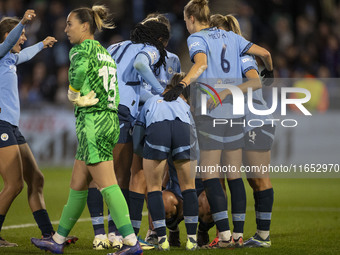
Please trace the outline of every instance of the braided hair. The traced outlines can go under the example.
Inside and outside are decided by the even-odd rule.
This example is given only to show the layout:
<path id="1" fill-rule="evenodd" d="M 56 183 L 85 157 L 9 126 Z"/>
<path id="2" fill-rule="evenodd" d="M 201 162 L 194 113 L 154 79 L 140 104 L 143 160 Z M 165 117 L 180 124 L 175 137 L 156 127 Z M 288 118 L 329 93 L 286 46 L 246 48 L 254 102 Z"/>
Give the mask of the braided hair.
<path id="1" fill-rule="evenodd" d="M 159 72 L 159 68 L 163 65 L 165 69 L 166 64 L 165 59 L 167 56 L 165 49 L 164 43 L 168 41 L 170 33 L 169 32 L 168 27 L 164 24 L 153 19 L 142 23 L 138 23 L 135 27 L 131 32 L 130 36 L 130 40 L 134 43 L 139 43 L 151 45 L 157 48 L 159 52 L 160 56 L 159 60 L 154 66 L 154 71 L 155 73 Z"/>

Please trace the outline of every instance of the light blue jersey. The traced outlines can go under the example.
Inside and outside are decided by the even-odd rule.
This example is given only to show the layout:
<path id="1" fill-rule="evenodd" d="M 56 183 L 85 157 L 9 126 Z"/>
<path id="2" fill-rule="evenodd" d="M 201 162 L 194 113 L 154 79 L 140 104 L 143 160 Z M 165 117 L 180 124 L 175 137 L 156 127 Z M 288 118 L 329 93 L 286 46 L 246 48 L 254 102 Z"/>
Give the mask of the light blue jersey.
<path id="1" fill-rule="evenodd" d="M 41 42 L 34 45 L 23 50 L 19 53 L 15 54 L 8 52 L 4 57 L 0 59 L 0 75 L 1 79 L 0 86 L 0 120 L 6 121 L 15 126 L 19 126 L 20 110 L 20 106 L 18 90 L 18 80 L 16 72 L 16 65 L 27 61 L 34 57 L 38 52 L 42 50 L 44 46 L 42 42 Z"/>
<path id="2" fill-rule="evenodd" d="M 242 73 L 244 77 L 246 77 L 246 73 L 250 70 L 255 69 L 258 73 L 258 69 L 256 61 L 254 57 L 255 56 L 247 55 L 248 54 L 241 56 L 242 68 Z M 253 91 L 253 95 L 252 93 L 253 99 L 253 105 L 255 109 L 260 110 L 268 110 L 267 104 L 265 100 L 263 98 L 262 89 L 260 89 Z M 273 119 L 273 115 L 256 115 L 251 112 L 250 111 L 247 105 L 245 108 L 245 119 L 247 124 L 249 120 L 256 119 L 261 120 L 263 121 L 265 125 L 272 125 L 272 121 L 265 120 L 268 119 Z M 244 129 L 245 132 L 248 132 L 254 128 L 249 126 L 250 125 L 246 125 Z M 246 103 L 247 101 L 247 95 L 246 98 Z"/>
<path id="3" fill-rule="evenodd" d="M 203 82 L 215 88 L 217 92 L 221 92 L 224 88 L 215 87 L 215 84 L 222 83 L 232 85 L 237 85 L 242 82 L 241 61 L 240 56 L 247 52 L 252 45 L 253 44 L 242 37 L 230 31 L 220 30 L 215 27 L 204 29 L 189 36 L 187 40 L 191 60 L 194 61 L 194 56 L 199 53 L 204 53 L 207 57 L 208 68 L 202 73 L 198 79 L 199 82 Z M 238 118 L 242 116 L 238 115 L 233 115 L 232 110 L 232 97 L 228 96 L 222 103 L 222 106 L 220 105 L 207 114 L 210 116 L 216 118 Z M 206 87 L 203 88 L 207 90 L 214 95 L 214 92 Z"/>
<path id="4" fill-rule="evenodd" d="M 138 117 L 137 121 L 144 124 L 146 128 L 152 124 L 158 122 L 162 121 L 167 120 L 171 121 L 177 118 L 181 120 L 183 123 L 193 124 L 189 106 L 184 100 L 179 97 L 174 101 L 169 102 L 165 101 L 162 96 L 156 95 L 146 101 Z"/>
<path id="5" fill-rule="evenodd" d="M 157 79 L 160 83 L 164 89 L 170 82 L 172 78 L 175 73 L 180 73 L 181 71 L 181 67 L 179 57 L 173 53 L 166 51 L 167 52 L 166 65 L 164 69 L 164 66 L 160 67 L 159 72 L 155 74 Z M 140 102 L 144 102 L 148 99 L 154 95 L 157 95 L 157 93 L 152 87 L 152 86 L 144 82 L 142 87 L 141 90 L 141 97 Z"/>
<path id="6" fill-rule="evenodd" d="M 110 54 L 115 61 L 117 65 L 117 71 L 118 83 L 120 98 L 120 104 L 125 106 L 129 108 L 132 117 L 136 118 L 138 111 L 138 107 L 140 96 L 140 91 L 142 83 L 142 75 L 138 73 L 134 66 L 134 62 L 138 54 L 144 54 L 148 59 L 150 68 L 153 69 L 154 64 L 156 64 L 160 57 L 159 53 L 156 47 L 144 44 L 135 44 L 128 40 L 123 42 L 112 45 L 107 49 Z"/>

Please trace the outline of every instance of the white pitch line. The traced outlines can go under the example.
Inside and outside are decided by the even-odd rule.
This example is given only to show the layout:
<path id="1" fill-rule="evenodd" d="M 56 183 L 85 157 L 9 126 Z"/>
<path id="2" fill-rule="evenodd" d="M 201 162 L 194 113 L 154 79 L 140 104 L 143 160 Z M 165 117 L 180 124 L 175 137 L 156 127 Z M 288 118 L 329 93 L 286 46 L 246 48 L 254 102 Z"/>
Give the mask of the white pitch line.
<path id="1" fill-rule="evenodd" d="M 26 223 L 28 224 L 12 225 L 2 227 L 2 230 L 13 229 L 24 228 L 35 227 L 38 225 L 35 223 Z M 81 218 L 76 222 L 86 222 L 91 221 L 91 218 Z M 147 211 L 143 211 L 142 214 L 143 216 L 147 216 L 148 215 Z M 52 224 L 59 224 L 59 221 L 51 221 Z M 106 219 L 109 217 L 105 216 L 104 215 L 104 219 Z"/>

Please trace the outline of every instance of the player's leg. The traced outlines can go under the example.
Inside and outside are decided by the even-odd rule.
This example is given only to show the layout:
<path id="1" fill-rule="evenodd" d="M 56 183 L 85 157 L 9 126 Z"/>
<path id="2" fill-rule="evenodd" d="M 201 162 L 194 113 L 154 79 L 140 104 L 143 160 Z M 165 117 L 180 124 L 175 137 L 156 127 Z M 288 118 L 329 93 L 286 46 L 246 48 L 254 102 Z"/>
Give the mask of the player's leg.
<path id="1" fill-rule="evenodd" d="M 43 176 L 27 143 L 19 145 L 19 147 L 23 165 L 23 171 L 24 179 L 27 184 L 27 188 L 28 202 L 33 213 L 34 218 L 37 223 L 42 235 L 46 237 L 54 234 L 54 230 L 50 221 L 46 208 L 43 194 L 44 178 Z"/>
<path id="2" fill-rule="evenodd" d="M 198 184 L 197 186 L 198 181 L 196 179 L 196 188 L 198 197 L 199 213 L 199 221 L 197 237 L 197 243 L 199 247 L 207 247 L 209 244 L 209 236 L 208 232 L 215 224 L 211 214 L 209 202 L 208 202 L 204 188 L 202 189 L 197 189 Z"/>
<path id="3" fill-rule="evenodd" d="M 253 190 L 255 202 L 255 206 L 257 229 L 256 234 L 245 242 L 245 247 L 270 247 L 271 243 L 269 234 L 270 229 L 272 209 L 274 200 L 274 194 L 272 185 L 269 176 L 268 172 L 259 171 L 261 172 L 247 174 L 248 181 Z M 247 139 L 245 139 L 245 147 L 243 153 L 244 165 L 261 167 L 262 166 L 269 166 L 271 155 L 271 149 L 275 132 L 275 128 L 270 125 L 266 125 L 260 128 L 256 128 L 246 133 Z M 252 139 L 256 134 L 256 140 Z"/>
<path id="4" fill-rule="evenodd" d="M 87 201 L 87 204 L 91 218 L 92 224 L 94 231 L 93 249 L 98 250 L 108 249 L 110 247 L 110 243 L 106 234 L 104 226 L 104 217 L 103 212 L 104 208 L 103 199 L 102 195 L 94 181 L 92 181 L 89 185 Z"/>
<path id="5" fill-rule="evenodd" d="M 151 215 L 153 225 L 158 237 L 158 241 L 159 249 L 164 250 L 168 250 L 170 246 L 169 245 L 168 240 L 166 234 L 165 211 L 162 196 L 162 179 L 164 174 L 164 170 L 166 165 L 166 159 L 160 160 L 152 160 L 144 158 L 143 160 L 143 164 L 146 181 L 148 194 L 147 198 L 148 202 L 148 208 Z"/>
<path id="6" fill-rule="evenodd" d="M 0 174 L 2 178 L 4 186 L 0 194 L 0 232 L 7 213 L 10 206 L 18 194 L 20 193 L 24 186 L 24 183 L 22 171 L 22 164 L 21 160 L 20 151 L 18 145 L 9 145 L 11 146 L 1 147 L 0 150 Z M 0 247 L 12 247 L 17 246 L 17 244 L 8 242 L 0 237 Z M 3 141 L 0 140 L 0 146 L 4 146 Z M 4 139 L 7 137 L 1 137 Z M 10 136 L 10 134 L 6 133 L 7 134 Z"/>
<path id="7" fill-rule="evenodd" d="M 270 247 L 271 243 L 269 236 L 270 232 L 271 217 L 273 204 L 274 200 L 274 194 L 272 185 L 268 173 L 263 173 L 257 178 L 248 178 L 248 181 L 253 190 L 255 205 L 256 218 L 257 230 L 256 234 L 251 238 L 245 242 L 245 247 Z M 244 160 L 246 165 L 254 166 L 269 165 L 270 161 L 270 151 L 245 151 L 244 154 L 245 159 Z"/>
<path id="8" fill-rule="evenodd" d="M 134 154 L 131 169 L 131 175 L 129 189 L 129 194 L 130 204 L 129 208 L 131 221 L 135 231 L 135 234 L 138 235 L 141 223 L 142 218 L 142 214 L 145 196 L 146 190 L 146 183 L 143 168 L 142 162 L 142 158 L 136 154 Z"/>
<path id="9" fill-rule="evenodd" d="M 174 161 L 175 167 L 177 171 L 178 178 L 182 193 L 183 199 L 183 214 L 186 228 L 187 232 L 187 239 L 186 250 L 193 250 L 197 249 L 197 229 L 199 209 L 197 195 L 195 187 L 195 172 L 191 170 L 193 170 L 196 165 L 196 160 L 191 161 L 188 159 L 183 160 L 179 159 Z"/>
<path id="10" fill-rule="evenodd" d="M 222 165 L 234 170 L 227 172 L 227 177 L 228 185 L 230 192 L 231 207 L 233 224 L 233 234 L 232 234 L 235 245 L 235 247 L 243 247 L 243 237 L 244 227 L 246 208 L 246 193 L 240 170 L 242 163 L 242 149 L 237 149 L 235 150 L 224 150 L 222 154 Z"/>

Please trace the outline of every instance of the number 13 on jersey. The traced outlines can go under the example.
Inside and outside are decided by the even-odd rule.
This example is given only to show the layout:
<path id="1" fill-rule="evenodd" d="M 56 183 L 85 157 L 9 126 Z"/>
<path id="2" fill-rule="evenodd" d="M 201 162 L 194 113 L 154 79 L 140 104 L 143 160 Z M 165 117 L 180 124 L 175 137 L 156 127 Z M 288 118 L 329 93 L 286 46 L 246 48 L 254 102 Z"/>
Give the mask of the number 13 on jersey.
<path id="1" fill-rule="evenodd" d="M 111 108 L 109 109 L 115 108 L 116 90 L 115 92 L 116 74 L 116 69 L 113 67 L 104 66 L 100 69 L 99 70 L 99 77 L 103 77 L 103 84 L 104 88 L 108 94 L 108 103 L 109 101 L 108 108 Z M 109 79 L 111 75 L 111 79 L 109 81 Z M 112 95 L 113 93 L 113 97 Z"/>

